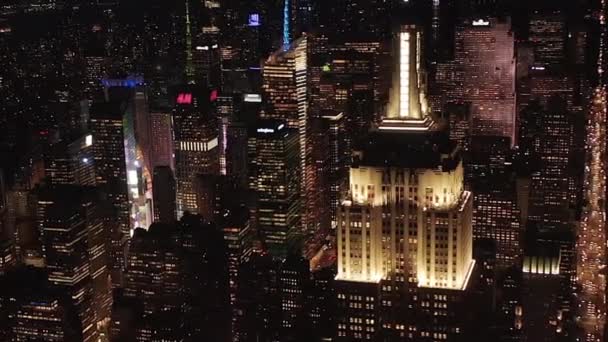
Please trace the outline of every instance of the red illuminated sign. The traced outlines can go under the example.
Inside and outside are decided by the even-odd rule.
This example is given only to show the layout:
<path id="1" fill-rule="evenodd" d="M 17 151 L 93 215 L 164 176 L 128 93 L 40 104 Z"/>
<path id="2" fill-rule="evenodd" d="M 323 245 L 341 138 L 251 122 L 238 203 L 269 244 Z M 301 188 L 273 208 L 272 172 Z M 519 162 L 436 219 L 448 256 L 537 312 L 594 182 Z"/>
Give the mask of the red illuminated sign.
<path id="1" fill-rule="evenodd" d="M 215 101 L 218 97 L 218 91 L 216 90 L 212 90 L 210 96 L 210 100 L 211 102 Z"/>
<path id="2" fill-rule="evenodd" d="M 177 99 L 177 103 L 180 104 L 191 104 L 192 102 L 192 94 L 190 93 L 182 93 L 178 95 Z"/>

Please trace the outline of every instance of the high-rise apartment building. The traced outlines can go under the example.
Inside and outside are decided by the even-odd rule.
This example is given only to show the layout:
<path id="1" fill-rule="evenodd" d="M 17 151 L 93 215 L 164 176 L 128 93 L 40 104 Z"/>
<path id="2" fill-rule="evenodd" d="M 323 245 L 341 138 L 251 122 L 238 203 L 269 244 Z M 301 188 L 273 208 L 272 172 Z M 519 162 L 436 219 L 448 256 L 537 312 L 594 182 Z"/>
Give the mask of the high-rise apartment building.
<path id="1" fill-rule="evenodd" d="M 472 257 L 472 196 L 464 187 L 464 171 L 459 151 L 427 114 L 421 30 L 414 26 L 402 26 L 394 41 L 395 57 L 391 92 L 385 119 L 361 148 L 355 149 L 350 174 L 349 198 L 342 203 L 337 218 L 338 268 L 336 296 L 338 300 L 337 335 L 339 340 L 373 340 L 383 336 L 415 340 L 451 339 L 464 332 L 464 327 L 452 319 L 438 319 L 432 324 L 425 322 L 433 313 L 459 307 L 467 288 L 475 263 Z M 412 314 L 407 308 L 412 304 L 418 314 Z M 442 312 L 433 317 L 443 317 Z"/>

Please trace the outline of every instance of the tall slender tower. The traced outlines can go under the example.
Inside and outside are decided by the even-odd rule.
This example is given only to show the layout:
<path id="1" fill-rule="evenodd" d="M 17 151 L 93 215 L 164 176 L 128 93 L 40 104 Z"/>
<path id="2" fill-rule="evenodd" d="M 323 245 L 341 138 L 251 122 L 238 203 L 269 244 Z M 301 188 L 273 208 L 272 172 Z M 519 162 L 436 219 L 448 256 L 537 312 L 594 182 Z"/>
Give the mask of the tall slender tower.
<path id="1" fill-rule="evenodd" d="M 464 332 L 460 322 L 441 318 L 449 312 L 458 312 L 474 265 L 472 257 L 472 196 L 464 188 L 464 174 L 459 149 L 427 114 L 421 38 L 422 33 L 417 26 L 402 26 L 395 38 L 393 84 L 385 118 L 361 148 L 355 149 L 350 175 L 350 190 L 347 200 L 340 206 L 337 217 L 338 273 L 336 279 L 338 308 L 337 327 L 338 340 L 376 340 L 381 336 L 390 340 L 425 340 L 429 336 L 440 334 L 450 341 Z M 439 308 L 433 318 L 427 307 Z"/>
<path id="2" fill-rule="evenodd" d="M 260 116 L 264 119 L 277 119 L 285 122 L 288 128 L 292 128 L 297 130 L 299 145 L 299 152 L 301 175 L 301 190 L 308 189 L 310 174 L 308 159 L 310 148 L 307 143 L 309 135 L 308 128 L 309 124 L 308 105 L 308 80 L 307 75 L 308 51 L 308 39 L 306 35 L 290 43 L 287 48 L 280 49 L 274 53 L 263 63 L 263 92 L 267 104 Z M 308 227 L 307 216 L 304 213 L 302 227 Z M 306 201 L 307 192 L 302 191 L 303 200 Z"/>
<path id="3" fill-rule="evenodd" d="M 185 43 L 186 43 L 185 47 L 186 51 L 185 50 L 186 57 L 185 74 L 187 83 L 190 84 L 195 83 L 194 78 L 194 67 L 193 63 L 192 42 L 192 25 L 190 13 L 190 0 L 185 0 Z"/>

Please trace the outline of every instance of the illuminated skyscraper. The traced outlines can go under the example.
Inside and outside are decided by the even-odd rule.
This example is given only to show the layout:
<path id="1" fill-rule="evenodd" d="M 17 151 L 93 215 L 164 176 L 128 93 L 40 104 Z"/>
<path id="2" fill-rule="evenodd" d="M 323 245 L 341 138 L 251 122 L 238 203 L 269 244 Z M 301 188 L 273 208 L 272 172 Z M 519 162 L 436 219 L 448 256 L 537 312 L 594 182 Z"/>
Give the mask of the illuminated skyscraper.
<path id="1" fill-rule="evenodd" d="M 93 186 L 96 184 L 95 173 L 94 153 L 92 145 L 93 143 L 93 136 L 90 134 L 85 134 L 68 145 L 68 152 L 70 156 L 72 176 L 75 184 L 83 186 Z"/>
<path id="2" fill-rule="evenodd" d="M 108 232 L 100 215 L 97 194 L 93 189 L 67 185 L 44 188 L 38 194 L 38 202 L 37 215 L 46 266 L 49 271 L 49 281 L 70 295 L 77 310 L 81 323 L 80 327 L 84 341 L 96 341 L 98 337 L 97 323 L 110 317 L 111 299 L 109 284 L 109 273 L 106 250 Z"/>
<path id="3" fill-rule="evenodd" d="M 65 143 L 60 143 L 51 146 L 49 151 L 45 154 L 44 158 L 45 176 L 50 183 L 57 184 L 69 184 L 73 183 L 72 174 L 70 167 L 70 160 Z"/>
<path id="4" fill-rule="evenodd" d="M 347 179 L 349 158 L 347 148 L 345 121 L 343 113 L 336 114 L 332 113 L 327 113 L 323 117 L 327 122 L 329 126 L 328 132 L 329 138 L 329 192 L 329 199 L 331 208 L 330 212 L 332 223 L 336 220 L 337 209 L 340 203 L 340 196 L 347 191 Z"/>
<path id="5" fill-rule="evenodd" d="M 475 183 L 472 189 L 474 196 L 474 207 L 473 220 L 474 238 L 476 242 L 482 239 L 491 239 L 495 242 L 496 250 L 496 266 L 503 270 L 516 264 L 522 254 L 521 242 L 522 238 L 522 231 L 519 220 L 519 212 L 517 208 L 515 181 L 510 175 L 495 176 L 484 177 Z"/>
<path id="6" fill-rule="evenodd" d="M 169 166 L 174 170 L 173 155 L 173 136 L 170 109 L 152 108 L 150 116 L 151 128 L 151 158 L 152 168 L 159 166 Z"/>
<path id="7" fill-rule="evenodd" d="M 437 104 L 441 106 L 449 102 L 471 102 L 471 135 L 483 135 L 502 136 L 511 138 L 511 144 L 515 143 L 516 108 L 515 95 L 515 66 L 514 37 L 511 31 L 511 25 L 510 20 L 490 19 L 465 20 L 457 29 L 456 36 L 455 56 L 454 60 L 438 66 L 440 73 L 437 82 L 445 87 L 445 98 Z"/>
<path id="8" fill-rule="evenodd" d="M 230 325 L 228 287 L 228 266 L 222 234 L 212 226 L 204 223 L 201 217 L 185 214 L 178 223 L 169 225 L 156 223 L 151 226 L 149 230 L 137 229 L 130 243 L 131 251 L 125 276 L 125 296 L 139 301 L 143 306 L 143 317 L 136 317 L 141 324 L 137 329 L 137 340 L 147 340 L 156 339 L 174 341 L 181 341 L 185 335 L 196 341 L 225 341 Z"/>
<path id="9" fill-rule="evenodd" d="M 310 289 L 310 264 L 307 259 L 296 254 L 291 254 L 285 259 L 280 267 L 278 275 L 278 286 L 281 309 L 281 340 L 287 341 L 294 340 L 303 335 L 306 327 L 303 323 L 306 319 L 307 311 L 307 294 Z"/>
<path id="10" fill-rule="evenodd" d="M 182 304 L 181 293 L 181 275 L 180 262 L 177 246 L 172 243 L 175 233 L 173 225 L 153 224 L 149 230 L 137 229 L 130 241 L 130 249 L 125 276 L 125 297 L 137 298 L 143 306 L 144 315 L 148 315 L 163 311 L 177 311 Z"/>
<path id="11" fill-rule="evenodd" d="M 116 225 L 111 232 L 111 242 L 110 257 L 112 269 L 112 280 L 115 285 L 120 284 L 121 279 L 120 275 L 124 266 L 124 252 L 130 233 L 129 200 L 128 195 L 125 150 L 125 137 L 123 127 L 123 116 L 126 109 L 123 103 L 110 102 L 106 103 L 95 103 L 91 108 L 91 117 L 90 121 L 91 139 L 84 144 L 90 142 L 92 146 L 95 169 L 95 184 L 102 189 L 107 196 L 114 209 L 112 222 Z"/>
<path id="12" fill-rule="evenodd" d="M 219 174 L 219 156 L 218 123 L 213 110 L 210 96 L 214 94 L 209 92 L 195 93 L 193 88 L 179 93 L 176 99 L 176 106 L 173 112 L 173 123 L 176 176 L 177 184 L 177 196 L 178 218 L 186 211 L 193 213 L 198 212 L 196 193 L 194 186 L 195 177 L 201 174 Z"/>
<path id="13" fill-rule="evenodd" d="M 537 64 L 545 66 L 550 66 L 561 65 L 565 60 L 567 28 L 564 15 L 558 12 L 550 13 L 533 13 L 529 26 L 530 34 L 529 40 L 532 44 L 534 51 L 534 59 Z"/>
<path id="14" fill-rule="evenodd" d="M 338 304 L 337 335 L 339 340 L 374 340 L 382 336 L 420 341 L 438 339 L 438 334 L 448 340 L 464 332 L 461 322 L 441 318 L 430 323 L 429 316 L 442 317 L 449 310 L 458 312 L 474 266 L 472 255 L 472 195 L 464 189 L 464 171 L 459 151 L 455 143 L 451 142 L 427 114 L 421 40 L 421 32 L 416 26 L 403 26 L 396 36 L 396 67 L 393 73 L 393 85 L 385 119 L 364 145 L 353 152 L 353 164 L 350 170 L 350 194 L 340 208 L 337 219 L 338 260 L 337 291 Z M 414 307 L 417 314 L 412 314 L 409 308 Z"/>
<path id="15" fill-rule="evenodd" d="M 308 92 L 307 69 L 308 39 L 306 35 L 294 41 L 290 45 L 278 50 L 265 61 L 263 67 L 263 95 L 267 104 L 260 116 L 263 118 L 283 120 L 287 127 L 298 131 L 300 166 L 301 172 L 301 189 L 308 189 L 310 169 L 307 160 L 309 149 L 307 145 L 309 120 L 308 111 Z M 308 214 L 302 215 L 303 227 L 307 227 Z M 303 191 L 302 195 L 304 202 L 310 195 Z"/>
<path id="16" fill-rule="evenodd" d="M 287 239 L 301 232 L 301 211 L 302 201 L 300 191 L 301 170 L 299 160 L 298 131 L 287 128 L 284 122 L 276 120 L 262 120 L 257 127 L 255 135 L 255 144 L 256 156 L 253 162 L 254 181 L 253 188 L 257 192 L 258 202 L 258 229 L 268 249 L 273 256 L 284 257 L 287 251 Z"/>
<path id="17" fill-rule="evenodd" d="M 565 332 L 564 325 L 565 318 L 560 306 L 560 268 L 561 256 L 558 250 L 543 250 L 537 247 L 536 250 L 526 252 L 526 255 L 523 261 L 523 295 L 522 302 L 523 312 L 526 313 L 523 317 L 523 328 L 527 338 L 537 341 L 555 341 L 557 337 Z"/>
<path id="18" fill-rule="evenodd" d="M 32 268 L 20 268 L 6 274 L 0 280 L 3 285 L 3 291 L 0 300 L 2 307 L 0 314 L 2 321 L 0 328 L 0 335 L 4 341 L 51 341 L 55 342 L 66 341 L 83 341 L 83 334 L 79 328 L 80 322 L 77 311 L 70 297 L 49 283 L 46 272 L 40 269 Z"/>
<path id="19" fill-rule="evenodd" d="M 568 227 L 574 215 L 569 210 L 570 199 L 569 174 L 569 166 L 572 150 L 572 138 L 574 134 L 573 115 L 567 111 L 565 103 L 553 97 L 546 110 L 541 111 L 537 117 L 540 132 L 536 157 L 539 163 L 539 167 L 532 174 L 528 220 L 537 222 L 542 230 L 554 230 L 564 227 Z"/>
<path id="20" fill-rule="evenodd" d="M 231 318 L 232 324 L 233 340 L 238 340 L 237 325 L 239 311 L 237 305 L 238 280 L 240 269 L 242 264 L 249 260 L 253 252 L 252 244 L 253 232 L 250 225 L 249 211 L 245 206 L 228 209 L 221 215 L 222 219 L 217 223 L 223 231 L 224 241 L 226 242 L 228 254 L 229 290 L 230 301 L 232 312 Z"/>
<path id="21" fill-rule="evenodd" d="M 393 63 L 394 67 L 391 88 L 389 95 L 389 102 L 386 114 L 386 119 L 417 120 L 421 121 L 426 118 L 427 111 L 426 86 L 426 74 L 423 66 L 424 62 L 422 54 L 423 46 L 423 41 L 422 32 L 413 26 L 403 26 L 401 31 L 398 34 L 398 44 L 394 44 L 393 49 L 393 56 L 399 60 L 398 64 Z"/>
<path id="22" fill-rule="evenodd" d="M 310 120 L 309 138 L 309 142 L 308 146 L 310 151 L 307 162 L 309 166 L 309 181 L 307 190 L 309 194 L 306 202 L 309 224 L 308 230 L 315 233 L 316 236 L 311 235 L 311 239 L 309 245 L 312 254 L 318 253 L 318 249 L 314 245 L 313 241 L 315 237 L 323 239 L 327 234 L 331 226 L 331 207 L 327 205 L 330 201 L 330 179 L 331 175 L 330 166 L 330 132 L 329 121 L 319 118 L 314 118 Z"/>

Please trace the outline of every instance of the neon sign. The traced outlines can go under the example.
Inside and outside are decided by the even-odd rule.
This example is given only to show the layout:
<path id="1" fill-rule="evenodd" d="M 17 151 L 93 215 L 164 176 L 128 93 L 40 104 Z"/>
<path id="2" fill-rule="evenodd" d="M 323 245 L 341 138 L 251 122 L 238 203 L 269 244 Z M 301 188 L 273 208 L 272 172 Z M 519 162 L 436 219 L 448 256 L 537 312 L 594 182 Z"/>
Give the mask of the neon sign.
<path id="1" fill-rule="evenodd" d="M 251 27 L 257 27 L 261 25 L 260 19 L 260 15 L 256 13 L 252 14 L 250 14 L 248 20 L 248 26 Z"/>
<path id="2" fill-rule="evenodd" d="M 177 103 L 180 104 L 191 104 L 192 102 L 192 94 L 190 93 L 182 93 L 178 95 L 177 99 Z"/>
<path id="3" fill-rule="evenodd" d="M 275 131 L 274 129 L 268 128 L 258 128 L 257 131 L 259 133 L 267 134 L 270 133 L 274 133 Z"/>
<path id="4" fill-rule="evenodd" d="M 210 101 L 212 102 L 216 100 L 217 100 L 218 96 L 218 91 L 216 90 L 212 90 L 210 94 Z"/>
<path id="5" fill-rule="evenodd" d="M 490 22 L 482 19 L 478 19 L 480 20 L 475 20 L 472 22 L 472 26 L 489 26 L 490 24 Z"/>
<path id="6" fill-rule="evenodd" d="M 260 94 L 245 94 L 244 97 L 244 102 L 262 103 L 262 98 Z"/>

